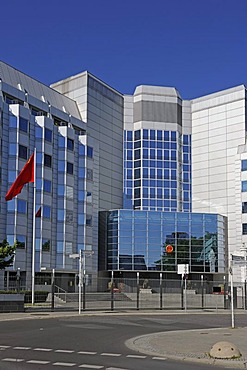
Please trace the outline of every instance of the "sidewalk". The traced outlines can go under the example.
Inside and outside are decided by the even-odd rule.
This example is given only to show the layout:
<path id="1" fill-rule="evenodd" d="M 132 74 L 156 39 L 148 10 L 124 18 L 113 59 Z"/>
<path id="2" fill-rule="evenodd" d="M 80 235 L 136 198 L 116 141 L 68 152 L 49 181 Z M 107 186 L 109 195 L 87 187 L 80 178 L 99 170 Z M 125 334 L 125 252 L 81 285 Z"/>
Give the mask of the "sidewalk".
<path id="1" fill-rule="evenodd" d="M 225 328 L 175 331 L 159 333 L 137 337 L 127 341 L 126 346 L 134 350 L 153 356 L 158 356 L 178 360 L 208 363 L 212 365 L 223 366 L 226 368 L 247 368 L 247 348 L 246 344 L 247 332 L 247 327 L 243 328 L 234 328 L 236 329 Z M 216 359 L 210 358 L 209 353 L 212 346 L 216 343 L 222 341 L 226 341 L 236 345 L 242 355 L 239 359 L 230 360 Z"/>

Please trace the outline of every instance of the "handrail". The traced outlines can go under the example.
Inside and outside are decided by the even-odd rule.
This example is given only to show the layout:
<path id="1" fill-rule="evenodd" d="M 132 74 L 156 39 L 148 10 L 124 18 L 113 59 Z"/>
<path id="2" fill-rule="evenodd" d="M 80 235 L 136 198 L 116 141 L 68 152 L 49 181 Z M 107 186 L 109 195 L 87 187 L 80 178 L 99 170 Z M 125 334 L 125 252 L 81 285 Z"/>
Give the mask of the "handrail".
<path id="1" fill-rule="evenodd" d="M 56 294 L 62 299 L 66 302 L 66 294 L 67 294 L 66 290 L 65 290 L 60 287 L 56 285 L 55 284 L 55 289 L 54 293 Z M 63 298 L 60 297 L 62 295 Z"/>

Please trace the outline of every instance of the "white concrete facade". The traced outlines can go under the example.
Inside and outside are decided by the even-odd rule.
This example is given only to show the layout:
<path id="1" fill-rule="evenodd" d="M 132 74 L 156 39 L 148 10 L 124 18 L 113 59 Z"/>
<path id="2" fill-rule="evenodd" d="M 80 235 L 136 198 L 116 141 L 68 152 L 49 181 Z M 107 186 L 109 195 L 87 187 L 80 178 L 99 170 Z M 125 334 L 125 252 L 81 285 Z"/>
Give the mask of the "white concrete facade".
<path id="1" fill-rule="evenodd" d="M 228 248 L 229 254 L 239 254 L 243 242 L 247 242 L 247 235 L 243 235 L 242 228 L 242 224 L 247 222 L 247 215 L 242 213 L 242 202 L 247 201 L 247 193 L 241 191 L 241 181 L 247 179 L 247 172 L 241 172 L 241 159 L 247 159 L 246 136 L 246 87 L 242 85 L 237 87 L 196 99 L 191 101 L 192 121 L 192 212 L 201 212 L 218 213 L 228 217 Z"/>

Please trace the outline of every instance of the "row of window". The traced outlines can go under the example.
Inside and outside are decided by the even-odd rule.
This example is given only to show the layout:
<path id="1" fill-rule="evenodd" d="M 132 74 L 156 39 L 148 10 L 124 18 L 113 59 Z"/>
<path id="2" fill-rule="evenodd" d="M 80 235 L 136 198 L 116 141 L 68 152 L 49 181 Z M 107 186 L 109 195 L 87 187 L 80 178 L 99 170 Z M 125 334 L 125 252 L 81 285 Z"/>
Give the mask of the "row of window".
<path id="1" fill-rule="evenodd" d="M 17 117 L 11 114 L 9 117 L 9 127 L 12 128 L 16 128 L 18 127 L 20 131 L 27 133 L 29 132 L 29 124 L 28 120 L 22 117 Z M 52 142 L 53 138 L 53 131 L 45 127 L 44 130 L 44 139 L 49 142 Z M 71 151 L 74 151 L 74 140 L 70 138 L 67 138 L 67 149 Z M 36 138 L 42 138 L 43 136 L 43 131 L 42 127 L 36 127 Z M 87 153 L 86 153 L 89 158 L 93 158 L 93 148 L 88 146 L 87 149 Z M 59 146 L 65 147 L 65 143 L 62 137 L 60 142 L 59 140 Z M 18 124 L 19 121 L 19 126 Z"/>
<path id="2" fill-rule="evenodd" d="M 68 223 L 72 223 L 73 221 L 73 212 L 58 209 L 57 212 L 57 220 L 60 221 L 65 221 Z M 86 219 L 84 214 L 79 214 L 78 217 L 78 224 L 81 225 L 92 226 L 92 215 L 86 215 Z M 21 199 L 17 199 L 17 212 L 22 214 L 26 214 L 27 212 L 27 201 Z M 43 205 L 40 209 L 41 209 L 41 213 L 42 217 L 47 219 L 51 219 L 51 207 L 47 205 Z M 7 203 L 8 211 L 10 212 L 16 211 L 15 210 L 15 201 L 11 201 Z M 38 212 L 36 213 L 37 217 L 39 217 Z"/>
<path id="3" fill-rule="evenodd" d="M 129 141 L 134 141 L 142 139 L 151 140 L 172 141 L 176 141 L 177 139 L 177 133 L 178 132 L 174 131 L 152 130 L 144 129 L 142 130 L 130 131 L 126 131 L 126 140 Z M 189 138 L 184 135 L 184 139 L 185 139 L 184 143 L 188 143 Z"/>

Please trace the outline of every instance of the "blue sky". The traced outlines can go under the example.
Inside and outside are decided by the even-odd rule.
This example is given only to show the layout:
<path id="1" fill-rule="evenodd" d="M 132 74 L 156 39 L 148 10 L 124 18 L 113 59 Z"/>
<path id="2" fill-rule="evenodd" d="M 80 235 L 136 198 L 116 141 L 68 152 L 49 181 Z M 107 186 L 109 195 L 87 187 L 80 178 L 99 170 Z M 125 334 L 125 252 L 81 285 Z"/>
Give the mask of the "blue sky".
<path id="1" fill-rule="evenodd" d="M 102 80 L 123 93 L 132 94 L 137 85 L 144 84 L 175 86 L 184 99 L 189 99 L 241 84 L 247 84 L 247 0 L 123 0 L 41 0 L 12 0 L 2 2 L 0 6 L 1 14 L 1 47 L 0 59 L 36 79 L 48 85 L 52 83 L 83 71 L 88 70 Z"/>

